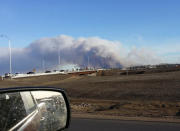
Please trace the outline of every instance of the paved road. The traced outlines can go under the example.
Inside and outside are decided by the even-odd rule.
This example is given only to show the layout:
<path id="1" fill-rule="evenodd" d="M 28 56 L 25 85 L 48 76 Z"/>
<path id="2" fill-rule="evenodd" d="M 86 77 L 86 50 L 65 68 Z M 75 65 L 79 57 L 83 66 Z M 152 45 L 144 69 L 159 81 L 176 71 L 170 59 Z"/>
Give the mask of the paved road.
<path id="1" fill-rule="evenodd" d="M 111 120 L 104 120 L 86 119 L 72 119 L 71 123 L 71 127 L 70 127 L 69 131 L 180 131 L 180 124 L 172 123 L 167 123 L 153 122 L 149 122 L 133 121 L 129 121 Z"/>

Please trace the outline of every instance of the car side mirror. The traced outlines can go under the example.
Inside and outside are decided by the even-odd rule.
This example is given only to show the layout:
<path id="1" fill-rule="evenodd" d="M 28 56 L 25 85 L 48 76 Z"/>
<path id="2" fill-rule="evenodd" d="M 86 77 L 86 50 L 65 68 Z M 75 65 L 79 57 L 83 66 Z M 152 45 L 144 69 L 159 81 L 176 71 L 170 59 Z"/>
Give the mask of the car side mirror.
<path id="1" fill-rule="evenodd" d="M 66 93 L 61 89 L 60 88 L 46 87 L 18 87 L 14 88 L 8 88 L 0 89 L 0 129 L 1 131 L 12 130 L 36 130 L 40 131 L 63 130 L 69 127 L 70 119 L 70 108 Z"/>

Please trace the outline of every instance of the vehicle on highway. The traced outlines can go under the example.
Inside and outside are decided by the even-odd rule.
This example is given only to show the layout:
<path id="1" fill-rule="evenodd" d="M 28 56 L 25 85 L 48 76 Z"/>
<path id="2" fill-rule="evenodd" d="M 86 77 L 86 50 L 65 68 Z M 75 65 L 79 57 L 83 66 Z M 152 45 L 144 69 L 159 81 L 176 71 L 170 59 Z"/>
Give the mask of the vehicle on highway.
<path id="1" fill-rule="evenodd" d="M 27 74 L 35 74 L 35 72 L 27 72 Z"/>
<path id="2" fill-rule="evenodd" d="M 52 72 L 48 70 L 46 71 L 44 72 L 46 73 L 50 73 Z"/>
<path id="3" fill-rule="evenodd" d="M 13 75 L 12 74 L 8 73 L 5 73 L 5 78 L 9 78 Z"/>
<path id="4" fill-rule="evenodd" d="M 63 130 L 68 128 L 69 127 L 70 117 L 70 112 L 69 103 L 67 97 L 65 93 L 62 89 L 60 89 L 49 87 L 17 87 L 15 88 L 4 88 L 0 89 L 0 106 L 1 110 L 0 117 L 0 130 L 3 131 L 9 130 L 13 131 L 15 130 L 46 131 Z M 59 101 L 59 103 L 56 102 Z"/>

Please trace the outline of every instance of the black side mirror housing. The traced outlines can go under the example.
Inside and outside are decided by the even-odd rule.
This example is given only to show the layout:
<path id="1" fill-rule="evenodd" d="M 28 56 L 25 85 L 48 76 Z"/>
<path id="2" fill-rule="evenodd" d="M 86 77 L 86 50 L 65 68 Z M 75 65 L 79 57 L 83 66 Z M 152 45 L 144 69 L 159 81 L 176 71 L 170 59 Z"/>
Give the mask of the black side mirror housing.
<path id="1" fill-rule="evenodd" d="M 69 128 L 71 116 L 69 101 L 66 94 L 64 90 L 60 88 L 48 87 L 15 87 L 13 88 L 1 88 L 0 91 L 0 106 L 1 110 L 0 115 L 1 120 L 0 121 L 0 130 L 24 130 L 28 129 L 33 130 L 64 130 L 68 128 Z"/>

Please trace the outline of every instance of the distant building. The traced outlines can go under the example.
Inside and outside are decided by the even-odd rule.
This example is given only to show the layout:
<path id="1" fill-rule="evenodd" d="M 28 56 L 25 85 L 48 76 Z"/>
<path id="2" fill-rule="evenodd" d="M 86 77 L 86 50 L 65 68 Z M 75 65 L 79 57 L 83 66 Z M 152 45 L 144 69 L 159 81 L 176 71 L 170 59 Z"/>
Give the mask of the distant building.
<path id="1" fill-rule="evenodd" d="M 130 70 L 140 70 L 153 69 L 158 67 L 155 65 L 143 65 L 141 66 L 132 66 L 125 69 Z"/>

